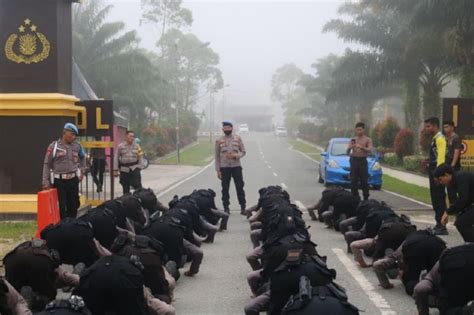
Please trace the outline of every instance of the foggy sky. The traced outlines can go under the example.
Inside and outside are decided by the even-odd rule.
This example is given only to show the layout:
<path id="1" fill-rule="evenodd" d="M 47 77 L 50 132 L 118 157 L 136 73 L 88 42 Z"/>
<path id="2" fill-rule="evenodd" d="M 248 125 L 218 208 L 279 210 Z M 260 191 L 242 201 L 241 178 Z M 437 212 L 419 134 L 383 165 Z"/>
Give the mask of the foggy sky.
<path id="1" fill-rule="evenodd" d="M 270 82 L 275 69 L 286 63 L 294 63 L 306 72 L 311 71 L 311 64 L 330 53 L 342 53 L 346 45 L 332 33 L 322 34 L 322 27 L 328 20 L 337 16 L 336 11 L 342 0 L 319 1 L 248 1 L 240 0 L 228 1 L 224 0 L 210 1 L 189 0 L 184 2 L 184 6 L 192 11 L 194 22 L 190 30 L 204 42 L 210 42 L 212 47 L 220 56 L 220 68 L 223 73 L 225 83 L 230 85 L 226 90 L 226 104 L 231 105 L 272 105 L 270 97 L 271 89 Z M 115 6 L 110 20 L 122 20 L 127 24 L 127 28 L 137 30 L 142 41 L 141 46 L 152 50 L 157 40 L 157 34 L 149 24 L 138 26 L 141 14 L 140 0 L 105 0 Z"/>

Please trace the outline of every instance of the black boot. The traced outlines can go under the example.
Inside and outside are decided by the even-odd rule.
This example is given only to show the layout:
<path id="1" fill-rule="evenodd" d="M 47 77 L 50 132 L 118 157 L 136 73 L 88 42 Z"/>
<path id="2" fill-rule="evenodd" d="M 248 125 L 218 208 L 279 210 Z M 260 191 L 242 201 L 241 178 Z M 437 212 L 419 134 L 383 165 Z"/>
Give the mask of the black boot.
<path id="1" fill-rule="evenodd" d="M 246 206 L 245 205 L 241 205 L 241 209 L 240 214 L 245 216 L 246 214 Z"/>

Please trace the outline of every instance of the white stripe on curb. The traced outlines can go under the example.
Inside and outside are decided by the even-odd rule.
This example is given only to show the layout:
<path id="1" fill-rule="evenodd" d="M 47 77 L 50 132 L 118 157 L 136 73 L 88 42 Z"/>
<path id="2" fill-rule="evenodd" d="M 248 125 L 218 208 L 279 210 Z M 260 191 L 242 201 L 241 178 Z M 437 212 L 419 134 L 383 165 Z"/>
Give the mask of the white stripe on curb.
<path id="1" fill-rule="evenodd" d="M 333 248 L 332 250 L 340 261 L 342 263 L 349 273 L 357 282 L 372 302 L 380 311 L 382 315 L 393 315 L 398 314 L 390 308 L 391 307 L 382 295 L 375 291 L 374 287 L 364 275 L 360 270 L 355 263 L 351 261 L 349 257 L 345 254 L 343 250 L 339 248 Z"/>

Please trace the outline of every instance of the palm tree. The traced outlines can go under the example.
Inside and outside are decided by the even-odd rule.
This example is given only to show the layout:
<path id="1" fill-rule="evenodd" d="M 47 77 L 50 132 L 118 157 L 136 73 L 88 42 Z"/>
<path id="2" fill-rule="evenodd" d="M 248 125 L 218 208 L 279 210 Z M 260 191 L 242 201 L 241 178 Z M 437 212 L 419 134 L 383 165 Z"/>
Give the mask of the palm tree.
<path id="1" fill-rule="evenodd" d="M 135 31 L 125 31 L 125 24 L 121 22 L 107 22 L 106 19 L 112 8 L 110 5 L 104 6 L 101 0 L 90 0 L 82 4 L 75 6 L 73 12 L 73 57 L 100 97 L 112 99 L 119 110 L 128 112 L 133 127 L 139 131 L 147 124 L 149 113 L 163 106 L 159 101 L 158 93 L 156 87 L 160 82 L 160 75 L 158 70 L 151 61 L 148 53 L 138 48 L 139 40 Z"/>

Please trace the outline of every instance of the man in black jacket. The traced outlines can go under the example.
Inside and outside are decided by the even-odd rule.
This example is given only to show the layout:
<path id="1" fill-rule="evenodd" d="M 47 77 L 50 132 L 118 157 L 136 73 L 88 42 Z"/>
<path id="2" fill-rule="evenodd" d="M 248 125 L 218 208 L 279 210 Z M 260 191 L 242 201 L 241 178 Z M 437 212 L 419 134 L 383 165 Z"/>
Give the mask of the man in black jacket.
<path id="1" fill-rule="evenodd" d="M 455 225 L 465 242 L 474 242 L 474 174 L 461 171 L 455 172 L 449 164 L 442 164 L 435 170 L 435 176 L 442 185 L 446 186 L 450 186 L 456 190 L 458 198 L 453 205 L 451 205 L 443 215 L 442 221 L 445 225 L 448 221 L 448 214 L 456 214 L 457 218 L 456 217 Z"/>

